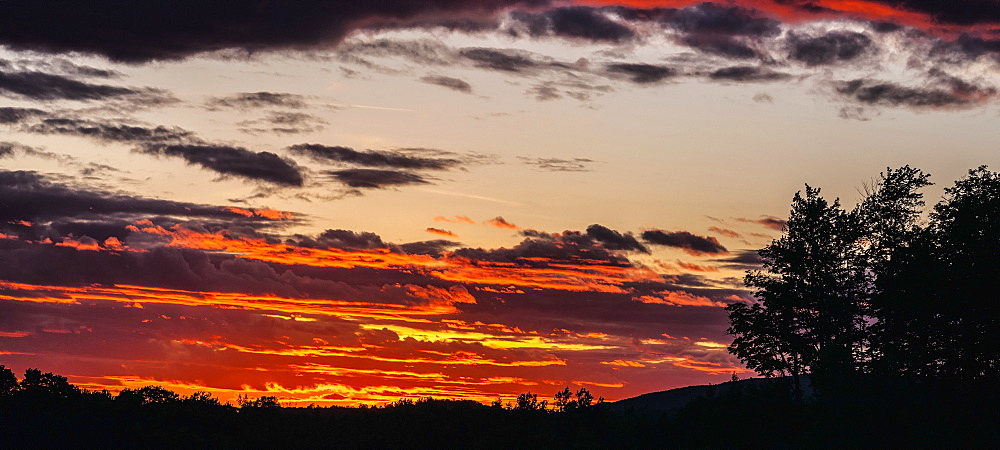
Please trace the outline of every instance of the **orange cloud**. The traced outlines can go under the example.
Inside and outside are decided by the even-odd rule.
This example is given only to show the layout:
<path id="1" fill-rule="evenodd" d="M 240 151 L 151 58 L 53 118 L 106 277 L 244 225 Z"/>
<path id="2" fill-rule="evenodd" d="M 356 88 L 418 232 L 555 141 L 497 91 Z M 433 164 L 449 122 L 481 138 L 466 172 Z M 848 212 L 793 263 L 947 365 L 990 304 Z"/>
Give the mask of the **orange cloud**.
<path id="1" fill-rule="evenodd" d="M 428 227 L 425 231 L 429 233 L 445 236 L 452 237 L 458 237 L 458 235 L 448 230 L 441 229 L 437 228 Z"/>
<path id="2" fill-rule="evenodd" d="M 714 301 L 708 298 L 692 294 L 682 291 L 663 291 L 658 293 L 659 296 L 646 295 L 632 298 L 636 301 L 649 304 L 658 304 L 676 306 L 699 306 L 722 307 L 728 306 L 723 302 Z"/>
<path id="3" fill-rule="evenodd" d="M 449 257 L 437 258 L 427 255 L 413 255 L 393 252 L 389 249 L 375 249 L 355 250 L 308 248 L 282 243 L 273 243 L 257 238 L 232 237 L 226 232 L 211 233 L 191 230 L 178 224 L 168 230 L 157 226 L 141 228 L 131 227 L 133 231 L 171 237 L 168 246 L 234 254 L 244 258 L 289 265 L 306 265 L 315 267 L 397 269 L 414 270 L 429 276 L 460 283 L 526 287 L 572 291 L 624 292 L 622 285 L 637 281 L 660 281 L 659 276 L 647 269 L 616 265 L 599 261 L 580 261 L 572 263 L 542 259 L 535 261 L 525 258 L 526 263 L 545 263 L 526 266 L 509 262 L 474 261 L 465 258 Z"/>
<path id="4" fill-rule="evenodd" d="M 601 364 L 623 367 L 636 367 L 640 368 L 647 367 L 646 365 L 639 362 L 633 361 L 615 360 L 610 362 L 606 361 L 602 361 Z"/>
<path id="5" fill-rule="evenodd" d="M 272 209 L 253 209 L 255 210 L 232 207 L 225 207 L 223 210 L 250 218 L 255 216 L 272 220 L 288 220 L 293 218 L 292 212 L 274 210 Z"/>
<path id="6" fill-rule="evenodd" d="M 520 230 L 522 228 L 518 226 L 509 222 L 502 217 L 499 216 L 497 217 L 483 222 L 484 225 L 487 225 L 502 229 Z"/>
<path id="7" fill-rule="evenodd" d="M 733 230 L 721 228 L 719 227 L 713 226 L 708 228 L 711 231 L 723 236 L 733 238 L 742 238 L 741 234 Z"/>
<path id="8" fill-rule="evenodd" d="M 470 218 L 466 216 L 456 216 L 452 219 L 447 218 L 442 216 L 438 216 L 433 218 L 434 222 L 456 223 L 462 223 L 475 225 L 477 223 Z"/>
<path id="9" fill-rule="evenodd" d="M 84 237 L 79 240 L 67 238 L 62 241 L 53 245 L 74 248 L 77 250 L 92 251 L 97 251 L 101 249 L 99 243 L 91 238 Z"/>

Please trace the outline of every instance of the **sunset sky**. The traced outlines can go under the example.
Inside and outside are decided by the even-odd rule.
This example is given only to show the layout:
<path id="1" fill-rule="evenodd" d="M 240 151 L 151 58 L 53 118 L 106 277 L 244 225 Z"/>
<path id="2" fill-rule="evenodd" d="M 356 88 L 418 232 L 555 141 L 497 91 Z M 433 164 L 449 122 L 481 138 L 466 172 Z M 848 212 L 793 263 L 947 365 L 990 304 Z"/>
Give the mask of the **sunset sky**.
<path id="1" fill-rule="evenodd" d="M 157 384 L 182 393 L 206 390 L 227 401 L 240 394 L 277 396 L 285 405 L 353 405 L 427 396 L 488 402 L 530 391 L 546 397 L 568 385 L 613 400 L 655 391 L 752 375 L 727 351 L 725 304 L 751 298 L 741 281 L 745 270 L 757 268 L 756 250 L 779 236 L 793 194 L 807 183 L 851 207 L 881 170 L 908 164 L 930 173 L 937 184 L 924 192 L 932 205 L 948 185 L 979 164 L 1000 167 L 1000 3 L 994 0 L 820 0 L 647 1 L 441 0 L 337 1 L 12 1 L 0 1 L 0 363 L 20 374 L 28 367 L 59 373 L 84 388 L 113 390 Z"/>

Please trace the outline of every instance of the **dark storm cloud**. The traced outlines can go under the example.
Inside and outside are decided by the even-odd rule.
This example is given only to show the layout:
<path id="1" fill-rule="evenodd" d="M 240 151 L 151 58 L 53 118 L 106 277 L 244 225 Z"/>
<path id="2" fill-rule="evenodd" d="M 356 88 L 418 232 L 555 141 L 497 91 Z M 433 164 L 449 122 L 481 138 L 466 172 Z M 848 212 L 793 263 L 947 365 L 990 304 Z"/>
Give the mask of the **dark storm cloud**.
<path id="1" fill-rule="evenodd" d="M 135 220 L 150 217 L 196 218 L 206 220 L 246 223 L 268 221 L 258 216 L 249 217 L 222 207 L 146 198 L 133 195 L 92 189 L 82 185 L 61 183 L 31 171 L 0 171 L 0 224 L 10 224 L 25 221 L 40 227 L 48 227 L 54 230 L 54 237 L 60 237 L 73 232 L 77 235 L 86 235 L 102 240 L 112 236 L 124 238 L 124 227 Z M 37 229 L 32 231 L 37 239 L 43 235 L 45 230 Z M 93 229 L 96 233 L 82 232 L 84 228 Z"/>
<path id="2" fill-rule="evenodd" d="M 618 63 L 605 65 L 605 70 L 614 74 L 623 74 L 629 77 L 630 81 L 639 84 L 648 84 L 657 82 L 677 75 L 677 71 L 669 67 L 655 65 L 636 63 Z"/>
<path id="3" fill-rule="evenodd" d="M 349 33 L 365 25 L 417 22 L 433 17 L 439 21 L 492 14 L 503 8 L 520 4 L 541 4 L 541 1 L 495 0 L 394 0 L 374 2 L 303 0 L 292 2 L 265 0 L 250 2 L 223 2 L 196 0 L 179 0 L 165 3 L 119 0 L 65 2 L 54 0 L 5 3 L 4 14 L 0 16 L 0 44 L 13 48 L 52 53 L 79 52 L 103 55 L 115 61 L 135 63 L 181 59 L 198 53 L 229 49 L 252 51 L 331 47 Z"/>
<path id="4" fill-rule="evenodd" d="M 0 124 L 12 124 L 19 123 L 28 119 L 47 115 L 46 112 L 38 109 L 30 108 L 0 107 Z"/>
<path id="5" fill-rule="evenodd" d="M 866 34 L 848 31 L 833 31 L 823 35 L 815 37 L 801 36 L 793 33 L 789 35 L 790 58 L 803 62 L 809 66 L 822 65 L 827 65 L 855 59 L 871 49 L 873 45 L 872 41 Z"/>
<path id="6" fill-rule="evenodd" d="M 526 238 L 513 247 L 492 249 L 474 248 L 463 248 L 455 250 L 450 254 L 454 257 L 464 258 L 476 261 L 506 262 L 535 267 L 543 267 L 552 262 L 561 262 L 585 265 L 602 265 L 631 266 L 629 260 L 587 234 L 576 231 L 565 231 L 561 233 L 546 233 L 533 230 L 526 230 L 521 233 Z"/>
<path id="7" fill-rule="evenodd" d="M 462 245 L 459 242 L 448 240 L 439 239 L 435 240 L 420 241 L 402 244 L 397 245 L 404 252 L 410 254 L 419 254 L 437 256 L 444 254 L 448 249 Z"/>
<path id="8" fill-rule="evenodd" d="M 931 68 L 927 74 L 929 79 L 934 81 L 947 88 L 956 95 L 975 101 L 980 101 L 993 96 L 997 93 L 996 88 L 981 86 L 954 76 L 945 71 L 938 68 Z"/>
<path id="9" fill-rule="evenodd" d="M 441 255 L 449 248 L 462 245 L 455 241 L 439 239 L 413 242 L 401 244 L 387 243 L 377 234 L 370 232 L 361 232 L 339 229 L 328 229 L 316 236 L 295 235 L 287 239 L 286 243 L 308 248 L 356 250 L 388 249 L 398 253 L 436 255 Z"/>
<path id="10" fill-rule="evenodd" d="M 858 79 L 837 83 L 835 87 L 837 93 L 862 103 L 872 105 L 920 107 L 954 107 L 967 105 L 978 100 L 954 89 L 933 88 L 915 88 L 903 86 L 890 82 L 882 82 L 870 80 Z"/>
<path id="11" fill-rule="evenodd" d="M 981 38 L 962 35 L 958 40 L 953 43 L 943 45 L 944 48 L 956 48 L 966 57 L 975 59 L 985 54 L 993 53 L 994 57 L 1000 59 L 1000 39 L 993 39 L 989 40 Z M 940 53 L 940 50 L 934 53 Z"/>
<path id="12" fill-rule="evenodd" d="M 606 42 L 622 42 L 635 38 L 635 32 L 627 26 L 611 20 L 602 9 L 580 6 L 573 6 L 554 9 L 534 14 L 515 11 L 511 13 L 511 17 L 522 24 L 529 34 L 533 36 L 543 36 L 550 35 Z"/>
<path id="13" fill-rule="evenodd" d="M 148 98 L 169 97 L 164 92 L 150 88 L 138 89 L 84 82 L 58 75 L 40 72 L 0 72 L 0 94 L 10 97 L 42 101 L 65 100 L 85 101 L 110 99 L 128 97 L 144 97 Z"/>
<path id="14" fill-rule="evenodd" d="M 453 90 L 464 93 L 472 93 L 472 86 L 467 82 L 463 80 L 446 76 L 434 75 L 428 75 L 420 78 L 420 81 L 426 83 L 444 87 Z"/>
<path id="15" fill-rule="evenodd" d="M 354 188 L 380 189 L 393 186 L 417 184 L 425 184 L 429 183 L 425 178 L 417 174 L 402 171 L 371 169 L 344 169 L 346 170 L 330 171 L 324 172 L 340 182 Z"/>
<path id="16" fill-rule="evenodd" d="M 983 24 L 1000 22 L 1000 2 L 993 0 L 965 0 L 961 1 L 945 0 L 874 0 L 874 1 L 907 10 L 925 13 L 944 23 L 963 25 Z"/>
<path id="17" fill-rule="evenodd" d="M 305 108 L 307 104 L 304 96 L 288 93 L 258 92 L 252 93 L 239 93 L 228 96 L 210 98 L 205 103 L 205 107 L 211 110 L 230 109 L 246 110 L 273 107 L 281 107 L 295 109 Z"/>
<path id="18" fill-rule="evenodd" d="M 482 68 L 508 72 L 520 72 L 537 67 L 541 64 L 529 57 L 512 50 L 502 51 L 494 49 L 482 48 L 466 48 L 459 51 L 460 56 L 470 60 L 476 65 Z"/>
<path id="19" fill-rule="evenodd" d="M 405 294 L 405 288 L 383 287 L 385 281 L 362 270 L 353 270 L 348 274 L 335 270 L 302 270 L 224 255 L 214 254 L 198 250 L 157 247 L 145 252 L 78 251 L 74 249 L 44 244 L 34 244 L 10 240 L 0 240 L 0 251 L 4 256 L 4 264 L 0 264 L 0 279 L 11 281 L 47 285 L 133 285 L 213 292 L 239 292 L 251 294 L 268 294 L 296 298 L 328 298 L 341 300 L 400 304 L 417 300 Z"/>
<path id="20" fill-rule="evenodd" d="M 142 146 L 140 151 L 145 153 L 179 157 L 191 164 L 201 166 L 224 175 L 235 176 L 251 180 L 264 181 L 281 185 L 301 187 L 305 182 L 301 169 L 293 162 L 270 152 L 254 152 L 243 147 L 207 144 L 152 144 Z"/>
<path id="21" fill-rule="evenodd" d="M 777 35 L 780 31 L 780 22 L 776 20 L 758 16 L 757 12 L 737 6 L 724 6 L 719 4 L 706 2 L 698 5 L 678 10 L 672 14 L 663 15 L 662 22 L 687 33 L 713 33 L 734 36 L 748 36 L 761 37 Z"/>
<path id="22" fill-rule="evenodd" d="M 761 82 L 783 80 L 791 77 L 791 75 L 763 68 L 750 66 L 733 66 L 719 69 L 709 74 L 709 78 L 713 80 L 743 82 Z"/>
<path id="23" fill-rule="evenodd" d="M 727 249 L 719 243 L 717 239 L 713 237 L 708 237 L 698 236 L 686 231 L 677 231 L 673 232 L 653 229 L 643 232 L 641 236 L 647 243 L 672 247 L 683 249 L 690 253 L 703 254 L 722 254 L 729 253 Z"/>
<path id="24" fill-rule="evenodd" d="M 182 158 L 190 164 L 207 168 L 223 175 L 290 186 L 302 186 L 304 182 L 302 171 L 294 162 L 269 152 L 255 152 L 242 147 L 207 143 L 193 133 L 177 127 L 169 128 L 161 126 L 152 127 L 68 118 L 48 118 L 28 127 L 27 131 L 40 134 L 57 134 L 81 136 L 108 142 L 118 142 L 136 145 L 136 150 L 142 153 Z"/>
<path id="25" fill-rule="evenodd" d="M 592 224 L 586 230 L 586 235 L 602 244 L 606 248 L 613 250 L 620 250 L 637 251 L 643 253 L 649 253 L 648 249 L 636 239 L 632 233 L 621 233 L 598 224 Z"/>
<path id="26" fill-rule="evenodd" d="M 437 158 L 418 156 L 421 149 L 413 149 L 408 152 L 398 151 L 378 151 L 374 150 L 358 151 L 348 147 L 336 146 L 328 146 L 317 144 L 297 144 L 287 148 L 291 153 L 306 156 L 318 162 L 326 162 L 345 163 L 369 167 L 382 167 L 400 169 L 445 170 L 457 167 L 462 162 L 458 159 L 452 158 Z M 439 154 L 450 154 L 445 152 L 430 150 L 424 152 Z"/>
<path id="27" fill-rule="evenodd" d="M 317 236 L 313 237 L 301 235 L 296 235 L 289 242 L 299 246 L 311 248 L 326 248 L 349 249 L 359 250 L 366 249 L 384 249 L 390 247 L 377 234 L 370 232 L 358 232 L 340 229 L 328 229 Z"/>

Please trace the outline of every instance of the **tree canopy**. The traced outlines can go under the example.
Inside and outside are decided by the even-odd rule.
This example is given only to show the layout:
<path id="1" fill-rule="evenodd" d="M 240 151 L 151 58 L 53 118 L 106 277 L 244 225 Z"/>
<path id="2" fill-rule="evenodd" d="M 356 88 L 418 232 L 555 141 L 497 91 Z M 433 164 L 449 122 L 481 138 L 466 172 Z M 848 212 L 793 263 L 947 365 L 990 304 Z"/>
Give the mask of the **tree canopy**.
<path id="1" fill-rule="evenodd" d="M 998 317 L 994 303 L 1000 289 L 1000 176 L 983 166 L 970 171 L 968 176 L 945 190 L 945 196 L 928 215 L 927 223 L 920 223 L 924 202 L 920 189 L 930 185 L 929 175 L 908 166 L 882 172 L 878 180 L 864 190 L 865 196 L 850 212 L 842 208 L 839 199 L 829 202 L 821 196 L 820 189 L 807 186 L 793 197 L 791 212 L 782 236 L 758 251 L 764 270 L 749 271 L 744 281 L 753 290 L 754 301 L 729 305 L 729 332 L 735 339 L 728 349 L 752 369 L 765 376 L 788 375 L 798 384 L 799 376 L 806 373 L 828 385 L 834 381 L 844 383 L 861 374 L 916 377 L 951 377 L 974 379 L 997 375 L 997 353 L 990 337 L 996 336 Z"/>

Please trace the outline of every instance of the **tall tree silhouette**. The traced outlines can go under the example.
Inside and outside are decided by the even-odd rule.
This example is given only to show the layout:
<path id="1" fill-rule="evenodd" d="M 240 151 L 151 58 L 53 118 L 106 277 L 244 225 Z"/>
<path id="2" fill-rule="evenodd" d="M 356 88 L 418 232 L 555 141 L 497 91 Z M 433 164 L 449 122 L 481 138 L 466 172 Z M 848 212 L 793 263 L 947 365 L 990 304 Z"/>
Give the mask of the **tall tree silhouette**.
<path id="1" fill-rule="evenodd" d="M 800 391 L 799 375 L 806 372 L 842 370 L 851 366 L 852 345 L 858 341 L 856 317 L 861 316 L 856 299 L 860 285 L 850 249 L 859 238 L 856 223 L 841 207 L 838 199 L 829 204 L 820 194 L 820 190 L 806 185 L 805 193 L 797 192 L 793 199 L 791 212 L 783 236 L 758 252 L 766 272 L 750 271 L 745 278 L 745 285 L 755 289 L 756 304 L 735 303 L 728 307 L 731 325 L 727 332 L 736 336 L 729 349 L 751 368 L 765 375 L 783 374 L 792 375 L 797 396 Z"/>
<path id="2" fill-rule="evenodd" d="M 875 302 L 879 308 L 878 339 L 873 346 L 880 352 L 879 369 L 887 373 L 922 378 L 940 378 L 974 379 L 997 375 L 999 356 L 993 338 L 1000 332 L 996 300 L 1000 287 L 1000 176 L 981 166 L 945 190 L 945 197 L 934 207 L 927 227 L 921 231 L 910 247 L 898 248 L 887 265 L 888 274 L 879 285 L 880 293 Z"/>
<path id="3" fill-rule="evenodd" d="M 809 373 L 828 387 L 836 383 L 850 382 L 854 375 L 869 370 L 884 346 L 873 332 L 889 309 L 878 301 L 885 297 L 880 290 L 896 269 L 891 263 L 899 249 L 912 248 L 921 234 L 917 222 L 924 201 L 918 190 L 930 184 L 927 175 L 919 170 L 905 166 L 883 172 L 878 181 L 866 189 L 866 197 L 849 213 L 842 209 L 838 199 L 829 204 L 820 194 L 820 190 L 809 186 L 794 196 L 790 215 L 783 236 L 758 252 L 763 262 L 764 271 L 748 271 L 744 284 L 754 289 L 755 303 L 734 303 L 728 307 L 731 325 L 727 332 L 735 337 L 729 349 L 749 367 L 764 375 L 791 375 L 798 394 L 800 374 Z"/>

